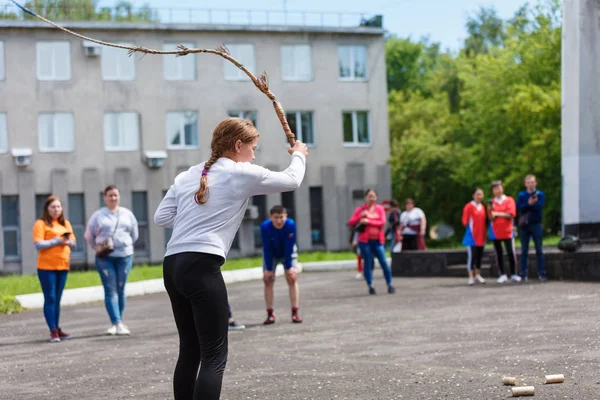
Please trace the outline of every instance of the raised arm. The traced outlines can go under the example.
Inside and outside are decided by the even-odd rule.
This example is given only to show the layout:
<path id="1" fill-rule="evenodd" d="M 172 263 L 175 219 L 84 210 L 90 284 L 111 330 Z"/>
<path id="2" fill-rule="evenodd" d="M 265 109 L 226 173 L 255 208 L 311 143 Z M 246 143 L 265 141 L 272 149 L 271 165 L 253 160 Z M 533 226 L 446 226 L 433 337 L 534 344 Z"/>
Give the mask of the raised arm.
<path id="1" fill-rule="evenodd" d="M 306 157 L 300 152 L 294 152 L 291 157 L 290 165 L 283 171 L 279 172 L 271 171 L 265 168 L 247 163 L 238 163 L 238 168 L 242 168 L 246 176 L 245 182 L 239 185 L 238 190 L 241 196 L 246 197 L 296 190 L 301 184 L 305 175 L 306 163 Z"/>
<path id="2" fill-rule="evenodd" d="M 385 216 L 385 211 L 383 207 L 381 206 L 377 206 L 377 213 L 379 217 L 374 219 L 369 219 L 369 225 L 377 227 L 382 227 L 384 226 L 386 221 Z"/>
<path id="3" fill-rule="evenodd" d="M 44 240 L 44 222 L 41 220 L 37 220 L 33 227 L 33 240 L 36 250 L 43 250 L 54 247 L 60 245 L 62 241 L 60 237 L 56 237 L 48 240 Z"/>

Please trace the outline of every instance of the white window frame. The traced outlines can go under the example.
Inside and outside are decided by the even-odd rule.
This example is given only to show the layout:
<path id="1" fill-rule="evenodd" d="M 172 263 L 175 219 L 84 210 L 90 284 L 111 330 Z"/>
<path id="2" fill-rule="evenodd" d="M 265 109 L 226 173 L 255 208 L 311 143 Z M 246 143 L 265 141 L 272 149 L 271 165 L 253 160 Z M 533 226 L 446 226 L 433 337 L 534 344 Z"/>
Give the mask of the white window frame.
<path id="1" fill-rule="evenodd" d="M 314 123 L 314 112 L 305 110 L 306 111 L 286 111 L 285 114 L 295 114 L 295 118 L 296 128 L 297 132 L 294 132 L 298 141 L 304 142 L 308 147 L 315 147 L 316 143 Z M 313 143 L 305 143 L 304 140 L 304 136 L 302 132 L 302 123 L 301 114 L 304 113 L 311 113 L 311 122 L 313 134 Z M 286 142 L 287 144 L 287 137 Z"/>
<path id="2" fill-rule="evenodd" d="M 0 40 L 0 81 L 5 80 L 6 78 L 5 55 L 4 57 L 4 42 Z"/>
<path id="3" fill-rule="evenodd" d="M 37 79 L 41 81 L 67 81 L 71 80 L 72 73 L 71 60 L 71 45 L 69 41 L 38 41 L 36 44 L 36 63 Z M 53 72 L 51 76 L 42 76 L 41 71 L 41 66 L 40 62 L 42 58 L 40 55 L 41 46 L 47 46 L 58 45 L 61 44 L 67 44 L 67 53 L 68 59 L 66 64 L 67 68 L 64 75 L 59 76 L 57 75 L 55 59 L 56 57 L 56 50 L 54 47 L 52 50 L 52 58 L 51 63 Z"/>
<path id="4" fill-rule="evenodd" d="M 185 56 L 171 55 L 164 56 L 163 69 L 163 76 L 166 81 L 192 81 L 196 80 L 196 54 L 189 54 Z M 192 71 L 193 76 L 190 78 L 183 77 L 184 63 L 191 62 L 192 64 Z M 167 76 L 167 63 L 171 62 L 174 63 L 177 70 L 177 75 L 171 76 Z M 177 50 L 178 43 L 163 43 L 163 50 L 168 51 Z M 196 46 L 192 43 L 180 43 L 187 48 L 193 48 Z"/>
<path id="5" fill-rule="evenodd" d="M 251 73 L 255 74 L 256 68 L 256 50 L 254 44 L 242 43 L 234 43 L 230 44 L 225 45 L 230 52 L 232 56 L 245 66 Z M 224 58 L 224 74 L 225 80 L 230 81 L 250 81 L 250 79 L 242 70 L 238 68 L 229 61 Z M 250 62 L 246 62 L 246 60 L 240 59 L 242 57 L 236 56 L 236 50 L 242 46 L 247 46 L 251 47 L 252 51 L 252 59 Z M 233 72 L 235 69 L 235 75 L 228 76 L 228 70 L 230 67 Z"/>
<path id="6" fill-rule="evenodd" d="M 293 81 L 306 82 L 314 80 L 313 79 L 312 50 L 312 46 L 308 44 L 296 44 L 294 45 L 282 45 L 280 51 L 281 49 L 281 59 L 282 81 Z M 295 50 L 298 48 L 305 48 L 306 46 L 308 49 L 308 59 L 307 61 L 309 65 L 310 73 L 308 77 L 299 77 L 298 74 L 297 68 L 294 68 L 294 72 L 293 76 L 286 76 L 284 73 L 285 69 L 284 66 L 285 62 L 284 57 L 284 49 L 289 48 L 293 48 L 293 58 L 292 63 L 295 67 L 297 64 Z"/>
<path id="7" fill-rule="evenodd" d="M 165 119 L 165 132 L 169 131 L 168 130 L 168 118 L 169 114 L 179 114 L 180 120 L 180 131 L 182 136 L 181 139 L 182 143 L 177 145 L 171 144 L 168 135 L 166 135 L 167 148 L 170 150 L 178 150 L 199 149 L 199 119 L 197 111 L 189 110 L 184 111 L 175 111 L 167 112 L 167 115 Z M 196 125 L 197 129 L 196 134 L 196 140 L 197 144 L 189 145 L 184 143 L 185 141 L 185 113 L 192 113 L 196 114 Z"/>
<path id="8" fill-rule="evenodd" d="M 49 153 L 73 152 L 75 149 L 75 139 L 74 118 L 72 113 L 66 112 L 57 112 L 53 113 L 40 113 L 38 116 L 38 146 L 40 152 Z M 58 137 L 60 131 L 65 128 L 57 126 L 58 119 L 56 118 L 58 115 L 67 116 L 69 117 L 71 138 L 71 147 L 67 148 L 63 148 L 57 147 L 59 142 Z M 43 147 L 42 140 L 42 135 L 41 122 L 43 116 L 52 116 L 53 122 L 52 120 L 53 129 L 52 127 L 53 140 L 55 144 L 55 147 Z"/>
<path id="9" fill-rule="evenodd" d="M 344 81 L 367 81 L 369 76 L 368 71 L 368 51 L 367 46 L 363 45 L 338 45 L 338 76 L 339 80 Z M 340 66 L 341 60 L 339 56 L 339 50 L 342 48 L 350 48 L 350 77 L 344 77 L 340 76 Z M 355 54 L 356 48 L 365 48 L 365 77 L 356 77 L 355 64 Z"/>
<path id="10" fill-rule="evenodd" d="M 344 110 L 342 113 L 342 134 L 343 142 L 345 147 L 368 147 L 372 146 L 372 136 L 370 122 L 370 112 L 366 110 Z M 359 112 L 365 112 L 367 119 L 367 126 L 369 141 L 366 143 L 358 143 L 358 132 L 357 113 Z M 343 125 L 343 119 L 345 113 L 351 113 L 352 115 L 353 142 L 346 142 L 343 137 L 344 132 Z"/>
<path id="11" fill-rule="evenodd" d="M 104 147 L 105 151 L 110 152 L 120 152 L 137 151 L 139 150 L 140 136 L 140 131 L 139 114 L 136 112 L 106 112 L 104 115 Z M 108 146 L 109 126 L 110 124 L 107 123 L 107 118 L 111 115 L 117 115 L 121 117 L 121 118 L 125 115 L 135 115 L 135 126 L 136 130 L 135 135 L 135 144 L 130 146 L 119 145 L 117 146 Z M 123 143 L 124 136 L 122 136 L 125 132 L 120 130 L 119 135 L 119 142 Z M 123 121 L 119 121 L 119 126 L 121 130 L 123 127 Z"/>
<path id="12" fill-rule="evenodd" d="M 3 112 L 0 112 L 0 153 L 7 153 L 8 151 L 8 127 L 7 114 Z"/>
<path id="13" fill-rule="evenodd" d="M 258 111 L 256 110 L 231 110 L 233 111 L 228 111 L 228 116 L 230 117 L 234 117 L 251 120 L 255 126 L 256 127 L 258 120 Z M 250 112 L 255 113 L 255 118 L 253 122 L 252 119 L 248 118 L 243 114 L 250 113 Z"/>
<path id="14" fill-rule="evenodd" d="M 136 81 L 136 66 L 135 59 L 134 55 L 130 56 L 128 55 L 127 50 L 118 48 L 108 47 L 103 47 L 101 54 L 101 67 L 102 79 L 105 81 Z M 107 71 L 105 71 L 104 64 L 106 61 L 106 55 L 111 53 L 118 54 L 122 57 L 127 57 L 133 65 L 132 72 L 133 70 L 132 76 L 127 76 L 123 77 L 120 70 L 120 62 L 118 57 L 114 62 L 117 62 L 117 75 L 113 76 L 107 75 Z M 133 45 L 130 43 L 117 43 L 123 45 Z"/>

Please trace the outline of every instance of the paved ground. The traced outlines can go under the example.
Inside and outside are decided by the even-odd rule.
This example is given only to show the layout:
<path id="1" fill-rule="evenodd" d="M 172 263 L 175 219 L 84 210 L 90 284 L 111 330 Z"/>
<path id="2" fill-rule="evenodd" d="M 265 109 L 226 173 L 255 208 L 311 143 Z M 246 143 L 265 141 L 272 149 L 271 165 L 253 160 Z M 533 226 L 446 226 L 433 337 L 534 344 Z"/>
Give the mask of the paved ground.
<path id="1" fill-rule="evenodd" d="M 599 284 L 561 283 L 466 287 L 464 279 L 396 279 L 397 295 L 384 294 L 384 286 L 378 270 L 377 287 L 382 294 L 368 297 L 363 282 L 354 280 L 352 272 L 306 273 L 301 275 L 302 307 L 305 324 L 290 324 L 284 279 L 276 283 L 278 323 L 268 328 L 259 324 L 264 319 L 261 282 L 235 284 L 228 287 L 236 319 L 250 326 L 246 331 L 231 333 L 229 362 L 225 377 L 222 399 L 459 399 L 463 400 L 500 399 L 509 397 L 507 388 L 499 385 L 502 375 L 517 375 L 537 388 L 536 399 L 600 399 L 599 303 Z M 102 333 L 108 324 L 102 304 L 71 307 L 64 309 L 64 326 L 78 338 L 58 344 L 45 343 L 46 332 L 41 312 L 37 311 L 11 316 L 0 316 L 0 399 L 171 399 L 171 376 L 177 354 L 177 337 L 166 294 L 129 299 L 126 319 L 134 335 L 128 338 L 105 337 Z M 543 385 L 543 374 L 564 373 L 567 380 L 563 385 Z"/>

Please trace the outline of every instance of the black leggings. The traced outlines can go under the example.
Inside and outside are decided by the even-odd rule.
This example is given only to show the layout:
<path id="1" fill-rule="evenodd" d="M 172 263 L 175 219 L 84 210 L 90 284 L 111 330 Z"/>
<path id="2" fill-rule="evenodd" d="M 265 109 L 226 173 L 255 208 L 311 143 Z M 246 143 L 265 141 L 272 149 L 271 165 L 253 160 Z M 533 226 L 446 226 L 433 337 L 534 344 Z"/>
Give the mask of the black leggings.
<path id="1" fill-rule="evenodd" d="M 408 234 L 404 234 L 403 236 L 402 245 L 402 250 L 418 250 L 418 248 L 417 235 Z"/>
<path id="2" fill-rule="evenodd" d="M 507 253 L 508 262 L 510 270 L 510 275 L 514 275 L 515 273 L 516 258 L 513 249 L 514 244 L 513 239 L 504 239 L 502 240 L 494 240 L 493 242 L 495 250 L 497 264 L 501 275 L 505 274 L 503 262 L 503 257 L 502 244 L 503 242 Z"/>
<path id="3" fill-rule="evenodd" d="M 175 370 L 173 383 L 175 400 L 218 400 L 220 396 L 228 349 L 228 301 L 226 287 L 220 269 L 225 260 L 221 256 L 195 252 L 186 252 L 165 257 L 163 267 L 164 284 L 171 301 L 175 322 L 178 330 L 180 342 L 179 356 Z"/>
<path id="4" fill-rule="evenodd" d="M 482 259 L 484 251 L 484 246 L 471 246 L 467 248 L 468 252 L 468 262 L 467 266 L 469 272 L 474 269 L 481 270 Z"/>

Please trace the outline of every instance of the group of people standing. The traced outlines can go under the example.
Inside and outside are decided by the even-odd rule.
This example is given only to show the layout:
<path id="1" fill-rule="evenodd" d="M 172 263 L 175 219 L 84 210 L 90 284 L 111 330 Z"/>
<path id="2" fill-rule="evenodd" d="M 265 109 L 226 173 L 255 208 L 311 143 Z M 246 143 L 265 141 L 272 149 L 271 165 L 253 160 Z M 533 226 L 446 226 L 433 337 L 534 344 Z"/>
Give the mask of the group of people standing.
<path id="1" fill-rule="evenodd" d="M 467 247 L 468 255 L 467 267 L 469 276 L 468 284 L 485 283 L 480 273 L 483 254 L 487 237 L 492 241 L 495 252 L 496 262 L 500 275 L 497 280 L 498 283 L 528 281 L 528 252 L 530 241 L 534 241 L 537 259 L 538 277 L 540 281 L 546 281 L 546 275 L 542 243 L 543 230 L 542 225 L 542 213 L 545 200 L 545 193 L 537 189 L 537 181 L 535 175 L 528 175 L 525 179 L 525 189 L 519 193 L 516 202 L 513 197 L 505 195 L 502 181 L 493 181 L 491 187 L 493 198 L 483 205 L 484 191 L 478 187 L 473 194 L 473 200 L 464 206 L 462 216 L 462 223 L 466 229 L 462 244 Z M 521 242 L 521 253 L 520 274 L 517 270 L 517 260 L 514 238 L 518 232 Z M 503 251 L 503 246 L 506 251 L 509 271 L 505 271 Z M 518 229 L 514 226 L 514 221 L 518 214 Z"/>
<path id="2" fill-rule="evenodd" d="M 85 239 L 88 245 L 95 250 L 95 265 L 100 277 L 105 293 L 105 305 L 111 324 L 106 333 L 112 335 L 130 335 L 129 328 L 123 324 L 123 315 L 126 301 L 125 286 L 131 268 L 135 242 L 138 238 L 138 223 L 133 213 L 120 205 L 120 194 L 117 186 L 111 185 L 104 190 L 104 201 L 106 205 L 95 212 L 88 222 L 85 233 Z M 70 267 L 70 252 L 78 247 L 71 223 L 65 217 L 62 201 L 59 197 L 52 195 L 45 200 L 41 216 L 33 225 L 33 243 L 38 252 L 37 267 L 38 276 L 44 297 L 44 316 L 50 332 L 50 342 L 59 342 L 73 337 L 61 329 L 60 322 L 60 302 L 67 280 Z"/>

